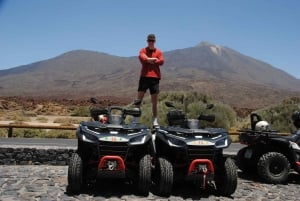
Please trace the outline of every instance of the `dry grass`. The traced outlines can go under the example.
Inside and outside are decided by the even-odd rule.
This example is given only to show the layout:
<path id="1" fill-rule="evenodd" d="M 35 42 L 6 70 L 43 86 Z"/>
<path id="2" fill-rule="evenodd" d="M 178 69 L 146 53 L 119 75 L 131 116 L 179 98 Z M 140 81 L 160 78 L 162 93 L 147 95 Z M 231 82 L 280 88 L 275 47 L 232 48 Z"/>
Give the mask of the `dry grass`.
<path id="1" fill-rule="evenodd" d="M 12 111 L 8 112 L 2 112 L 1 115 L 2 116 L 1 119 L 3 121 L 30 121 L 30 118 L 26 116 L 24 116 L 24 114 L 20 111 Z"/>
<path id="2" fill-rule="evenodd" d="M 45 117 L 40 117 L 36 118 L 37 121 L 41 123 L 47 123 L 48 121 L 49 120 Z"/>
<path id="3" fill-rule="evenodd" d="M 23 121 L 17 121 L 19 120 L 15 121 L 12 123 L 11 124 L 24 125 L 28 125 L 28 123 Z"/>
<path id="4" fill-rule="evenodd" d="M 5 138 L 3 137 L 7 137 L 8 133 L 8 129 L 4 128 L 0 128 L 0 137 Z"/>
<path id="5" fill-rule="evenodd" d="M 23 111 L 23 115 L 26 117 L 35 117 L 38 115 L 33 111 Z"/>
<path id="6" fill-rule="evenodd" d="M 59 138 L 72 139 L 76 138 L 76 132 L 72 130 L 73 131 L 67 130 L 59 130 L 53 129 L 55 130 L 36 129 L 26 129 L 17 128 L 13 129 L 13 137 L 30 138 Z M 0 137 L 7 137 L 7 129 L 0 129 Z"/>
<path id="7" fill-rule="evenodd" d="M 45 138 L 58 138 L 71 139 L 75 139 L 76 137 L 76 133 L 75 131 L 65 130 L 51 130 L 44 134 L 46 135 L 42 136 Z"/>
<path id="8" fill-rule="evenodd" d="M 87 121 L 88 118 L 87 117 L 84 117 L 80 118 L 58 118 L 53 121 L 53 123 L 68 124 L 78 124 L 82 121 Z"/>

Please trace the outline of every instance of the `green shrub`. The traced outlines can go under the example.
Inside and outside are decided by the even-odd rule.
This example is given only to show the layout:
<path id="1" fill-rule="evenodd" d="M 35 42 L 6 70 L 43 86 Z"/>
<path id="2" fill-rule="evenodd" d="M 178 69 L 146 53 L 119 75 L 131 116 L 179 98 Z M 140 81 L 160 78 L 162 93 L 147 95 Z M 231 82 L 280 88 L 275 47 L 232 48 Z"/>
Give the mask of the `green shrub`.
<path id="1" fill-rule="evenodd" d="M 13 130 L 13 137 L 34 138 L 64 138 L 69 139 L 76 138 L 76 131 L 72 130 L 50 129 L 52 130 L 40 129 L 26 129 L 16 128 L 14 129 Z M 7 135 L 7 131 L 6 129 L 6 133 L 3 134 L 5 138 Z M 2 135 L 1 132 L 0 130 L 0 135 Z"/>
<path id="2" fill-rule="evenodd" d="M 42 136 L 43 136 L 43 135 L 46 131 L 43 129 L 44 130 L 40 129 L 24 129 L 23 137 L 26 138 L 38 138 Z"/>
<path id="3" fill-rule="evenodd" d="M 253 112 L 258 114 L 271 125 L 271 128 L 280 132 L 286 133 L 290 133 L 296 130 L 296 129 L 293 124 L 291 117 L 292 113 L 296 110 L 300 110 L 300 98 L 296 97 L 292 97 L 283 101 L 279 104 L 264 108 L 258 110 Z M 250 128 L 250 115 L 245 119 L 247 120 L 242 121 L 243 127 L 247 127 Z"/>
<path id="4" fill-rule="evenodd" d="M 217 127 L 229 129 L 234 127 L 235 126 L 236 118 L 236 114 L 234 110 L 229 106 L 221 103 L 215 103 L 214 106 L 214 108 L 210 110 L 204 110 L 200 111 L 201 113 L 206 114 L 214 114 L 216 119 L 215 120 L 214 122 L 210 123 L 211 122 L 202 121 L 202 125 L 205 127 Z"/>
<path id="5" fill-rule="evenodd" d="M 41 129 L 28 129 L 14 128 L 13 131 L 12 136 L 15 137 L 33 138 L 38 138 L 43 136 L 46 131 L 47 130 Z"/>
<path id="6" fill-rule="evenodd" d="M 263 109 L 256 111 L 263 119 L 270 123 L 272 129 L 277 130 L 281 132 L 286 132 L 290 133 L 296 129 L 293 124 L 291 117 L 293 111 L 298 110 L 300 109 L 299 104 L 286 104 L 284 103 L 279 105 Z"/>
<path id="7" fill-rule="evenodd" d="M 47 123 L 48 121 L 49 120 L 45 117 L 38 117 L 36 120 L 42 123 Z"/>
<path id="8" fill-rule="evenodd" d="M 71 112 L 71 116 L 77 116 L 86 117 L 90 115 L 89 109 L 90 110 L 88 106 L 80 106 L 78 107 L 74 107 Z"/>
<path id="9" fill-rule="evenodd" d="M 82 120 L 83 119 L 68 118 L 58 118 L 54 120 L 53 123 L 59 123 L 65 125 L 79 124 Z"/>
<path id="10" fill-rule="evenodd" d="M 167 114 L 170 109 L 165 106 L 165 102 L 168 101 L 173 102 L 176 107 L 184 111 L 187 111 L 188 118 L 197 118 L 201 113 L 208 114 L 216 114 L 216 121 L 212 123 L 205 122 L 201 122 L 202 126 L 207 126 L 220 127 L 228 129 L 234 126 L 236 119 L 236 114 L 232 108 L 226 105 L 219 103 L 214 102 L 211 97 L 200 93 L 194 92 L 164 92 L 159 95 L 158 114 L 159 124 L 165 126 L 167 125 Z M 151 126 L 152 122 L 152 108 L 150 96 L 146 97 L 146 95 L 141 106 L 142 114 L 141 118 L 139 120 L 140 123 L 146 124 Z M 211 110 L 206 110 L 206 103 L 214 103 L 215 107 Z"/>
<path id="11" fill-rule="evenodd" d="M 76 131 L 72 130 L 66 130 L 52 129 L 54 130 L 50 130 L 42 137 L 47 138 L 58 138 L 71 139 L 76 138 Z"/>

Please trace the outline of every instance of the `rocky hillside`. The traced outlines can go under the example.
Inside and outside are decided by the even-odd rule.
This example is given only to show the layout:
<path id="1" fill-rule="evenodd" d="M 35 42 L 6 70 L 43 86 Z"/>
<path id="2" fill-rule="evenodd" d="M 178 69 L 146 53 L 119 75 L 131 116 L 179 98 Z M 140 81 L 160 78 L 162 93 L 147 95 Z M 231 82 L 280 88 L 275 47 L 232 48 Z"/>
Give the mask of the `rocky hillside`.
<path id="1" fill-rule="evenodd" d="M 266 63 L 242 54 L 229 48 L 211 44 L 206 42 L 203 42 L 193 47 L 164 52 L 165 59 L 165 63 L 162 69 L 163 78 L 161 82 L 161 89 L 167 91 L 197 91 L 208 94 L 218 100 L 235 107 L 257 108 L 276 103 L 291 96 L 300 96 L 300 80 Z M 38 62 L 31 64 L 0 71 L 0 92 L 1 96 L 17 96 L 73 98 L 83 98 L 93 96 L 106 96 L 132 98 L 136 95 L 137 85 L 140 69 L 140 65 L 137 57 L 120 57 L 97 52 L 81 50 L 75 50 L 61 55 L 51 59 Z"/>

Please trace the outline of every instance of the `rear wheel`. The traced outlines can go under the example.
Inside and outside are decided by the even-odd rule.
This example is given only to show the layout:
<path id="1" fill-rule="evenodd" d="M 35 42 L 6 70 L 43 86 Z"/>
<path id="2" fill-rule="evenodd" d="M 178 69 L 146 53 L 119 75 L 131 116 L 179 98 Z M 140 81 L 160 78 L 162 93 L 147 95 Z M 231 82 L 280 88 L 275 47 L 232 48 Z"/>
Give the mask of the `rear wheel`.
<path id="1" fill-rule="evenodd" d="M 158 164 L 157 181 L 157 190 L 159 194 L 166 196 L 170 195 L 172 190 L 173 184 L 173 169 L 172 165 L 167 159 L 163 158 L 159 158 L 158 160 Z"/>
<path id="2" fill-rule="evenodd" d="M 259 176 L 269 183 L 277 184 L 286 182 L 287 181 L 290 169 L 290 164 L 288 160 L 283 154 L 276 152 L 268 152 L 261 156 L 259 160 L 257 165 L 258 171 Z"/>
<path id="3" fill-rule="evenodd" d="M 79 192 L 83 185 L 83 162 L 81 156 L 77 153 L 73 153 L 69 163 L 68 170 L 68 188 L 70 192 Z"/>
<path id="4" fill-rule="evenodd" d="M 229 196 L 235 192 L 237 185 L 237 170 L 236 166 L 234 162 L 231 158 L 222 158 L 219 162 L 218 166 L 215 173 L 215 182 L 217 191 L 220 195 Z"/>
<path id="5" fill-rule="evenodd" d="M 142 157 L 139 162 L 139 167 L 138 184 L 138 189 L 139 193 L 144 194 L 148 194 L 150 190 L 151 182 L 151 159 L 150 155 L 146 155 Z"/>

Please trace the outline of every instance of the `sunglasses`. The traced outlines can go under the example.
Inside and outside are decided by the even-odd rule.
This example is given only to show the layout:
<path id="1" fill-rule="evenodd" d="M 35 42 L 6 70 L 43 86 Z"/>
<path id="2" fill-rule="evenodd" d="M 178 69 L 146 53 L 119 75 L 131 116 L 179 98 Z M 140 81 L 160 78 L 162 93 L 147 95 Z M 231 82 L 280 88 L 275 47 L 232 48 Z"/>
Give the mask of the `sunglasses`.
<path id="1" fill-rule="evenodd" d="M 147 42 L 155 42 L 155 40 L 147 40 Z"/>

